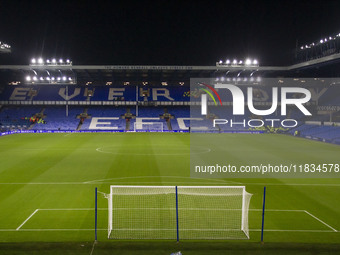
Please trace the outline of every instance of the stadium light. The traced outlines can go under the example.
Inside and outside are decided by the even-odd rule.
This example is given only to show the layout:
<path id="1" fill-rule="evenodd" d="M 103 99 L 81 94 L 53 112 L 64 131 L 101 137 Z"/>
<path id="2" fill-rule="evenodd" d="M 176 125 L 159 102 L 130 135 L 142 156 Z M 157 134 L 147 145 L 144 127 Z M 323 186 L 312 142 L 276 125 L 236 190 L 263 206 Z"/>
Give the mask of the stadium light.
<path id="1" fill-rule="evenodd" d="M 232 63 L 228 58 L 225 62 L 218 61 L 220 62 L 216 62 L 216 66 L 220 66 L 227 67 L 227 66 L 240 67 L 244 66 L 248 67 L 257 66 L 259 65 L 258 60 L 249 58 L 244 59 L 246 60 L 241 60 L 233 59 Z"/>
<path id="2" fill-rule="evenodd" d="M 52 58 L 52 60 L 48 59 L 45 62 L 44 59 L 41 57 L 37 58 L 32 58 L 30 63 L 32 63 L 29 65 L 37 65 L 41 66 L 42 65 L 46 66 L 53 65 L 64 66 L 68 66 L 72 65 L 72 61 L 69 59 L 68 58 L 65 62 L 61 57 L 57 62 L 56 58 Z"/>
<path id="3" fill-rule="evenodd" d="M 335 35 L 325 37 L 316 42 L 315 42 L 301 46 L 300 47 L 299 49 L 302 50 L 309 49 L 315 46 L 319 46 L 318 45 L 326 43 L 331 41 L 338 40 L 339 40 L 340 34 L 340 33 L 336 34 L 333 34 Z"/>
<path id="4" fill-rule="evenodd" d="M 26 81 L 31 81 L 31 77 L 30 76 L 26 76 Z"/>
<path id="5" fill-rule="evenodd" d="M 11 47 L 10 45 L 0 41 L 0 53 L 11 53 Z"/>

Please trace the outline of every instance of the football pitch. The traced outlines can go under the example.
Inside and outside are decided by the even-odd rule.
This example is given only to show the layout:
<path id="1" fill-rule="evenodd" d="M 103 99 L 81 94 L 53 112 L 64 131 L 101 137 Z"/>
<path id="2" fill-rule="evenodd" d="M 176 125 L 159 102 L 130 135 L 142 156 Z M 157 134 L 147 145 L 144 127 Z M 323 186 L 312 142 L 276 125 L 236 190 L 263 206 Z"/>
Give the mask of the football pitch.
<path id="1" fill-rule="evenodd" d="M 57 134 L 17 134 L 0 137 L 0 243 L 0 249 L 11 243 L 19 244 L 38 243 L 44 245 L 48 243 L 84 243 L 85 247 L 94 240 L 95 188 L 104 193 L 109 193 L 109 185 L 192 185 L 245 185 L 248 192 L 253 194 L 250 204 L 249 218 L 250 240 L 238 240 L 218 241 L 220 247 L 228 243 L 253 245 L 260 242 L 261 227 L 263 188 L 267 187 L 264 239 L 265 243 L 298 245 L 321 244 L 327 249 L 340 242 L 340 179 L 267 179 L 263 178 L 235 179 L 216 179 L 190 178 L 190 135 L 186 133 L 61 133 Z M 239 158 L 241 152 L 245 161 L 251 161 L 254 155 L 247 155 L 247 151 L 254 151 L 258 162 L 262 159 L 280 160 L 284 162 L 322 162 L 325 158 L 329 162 L 340 163 L 340 146 L 282 135 L 254 134 L 211 134 L 211 139 L 225 142 L 228 157 Z M 98 202 L 98 239 L 104 246 L 113 244 L 119 246 L 125 243 L 107 239 L 108 223 L 108 204 L 103 195 L 99 193 Z M 208 254 L 208 253 L 195 244 L 185 253 L 185 241 L 183 241 L 182 254 Z M 137 241 L 139 247 L 149 246 L 160 245 L 160 241 Z M 149 254 L 169 254 L 176 251 L 161 248 L 161 252 Z M 135 252 L 125 254 L 143 254 L 140 250 Z M 210 153 L 215 148 L 210 148 L 206 153 Z M 202 243 L 209 244 L 209 240 Z"/>

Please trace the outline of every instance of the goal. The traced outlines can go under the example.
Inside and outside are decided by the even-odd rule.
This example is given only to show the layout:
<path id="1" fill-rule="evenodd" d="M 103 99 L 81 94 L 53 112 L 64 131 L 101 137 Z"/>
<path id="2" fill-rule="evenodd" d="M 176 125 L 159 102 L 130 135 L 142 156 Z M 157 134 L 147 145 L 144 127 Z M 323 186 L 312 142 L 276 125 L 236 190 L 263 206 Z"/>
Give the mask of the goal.
<path id="1" fill-rule="evenodd" d="M 163 123 L 161 122 L 134 122 L 134 132 L 163 132 Z"/>
<path id="2" fill-rule="evenodd" d="M 252 195 L 245 190 L 245 186 L 110 186 L 108 218 L 108 239 L 115 239 L 218 239 L 249 239 L 248 215 L 250 199 Z"/>

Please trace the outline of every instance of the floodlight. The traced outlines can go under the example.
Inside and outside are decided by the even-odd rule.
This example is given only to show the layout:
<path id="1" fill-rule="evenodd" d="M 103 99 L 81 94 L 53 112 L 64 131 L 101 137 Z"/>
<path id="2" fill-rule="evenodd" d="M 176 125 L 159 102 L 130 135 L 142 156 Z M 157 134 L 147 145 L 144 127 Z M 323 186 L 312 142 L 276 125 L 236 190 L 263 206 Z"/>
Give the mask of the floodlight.
<path id="1" fill-rule="evenodd" d="M 60 58 L 59 63 L 63 63 L 63 59 L 61 59 Z"/>
<path id="2" fill-rule="evenodd" d="M 321 39 L 320 42 L 321 43 L 325 42 Z"/>
<path id="3" fill-rule="evenodd" d="M 72 81 L 72 78 L 70 77 L 67 79 L 70 81 Z"/>
<path id="4" fill-rule="evenodd" d="M 37 81 L 37 77 L 35 75 L 33 78 L 34 81 Z"/>
<path id="5" fill-rule="evenodd" d="M 54 81 L 55 79 L 55 77 L 52 77 L 51 80 Z"/>
<path id="6" fill-rule="evenodd" d="M 219 64 L 222 64 L 223 63 L 221 59 L 219 62 Z"/>
<path id="7" fill-rule="evenodd" d="M 36 59 L 34 57 L 31 61 L 31 63 L 35 64 L 36 63 Z"/>
<path id="8" fill-rule="evenodd" d="M 60 81 L 61 79 L 61 77 L 57 77 L 57 80 Z"/>
<path id="9" fill-rule="evenodd" d="M 47 58 L 46 63 L 48 63 L 49 65 L 50 61 L 49 58 L 48 60 Z"/>
<path id="10" fill-rule="evenodd" d="M 45 79 L 42 77 L 40 77 L 40 80 L 43 81 Z"/>
<path id="11" fill-rule="evenodd" d="M 31 81 L 31 77 L 30 76 L 26 76 L 26 81 Z"/>
<path id="12" fill-rule="evenodd" d="M 226 64 L 230 64 L 230 60 L 228 58 L 226 61 Z"/>
<path id="13" fill-rule="evenodd" d="M 224 82 L 225 80 L 225 78 L 223 77 L 221 77 L 221 81 Z"/>
<path id="14" fill-rule="evenodd" d="M 233 64 L 237 64 L 237 60 L 235 58 L 233 61 Z"/>
<path id="15" fill-rule="evenodd" d="M 250 59 L 246 59 L 245 64 L 246 65 L 251 65 L 251 60 Z"/>
<path id="16" fill-rule="evenodd" d="M 254 59 L 253 61 L 253 65 L 258 65 L 258 60 Z"/>
<path id="17" fill-rule="evenodd" d="M 66 81 L 67 77 L 66 79 L 66 76 L 64 76 L 62 77 L 63 81 Z"/>
<path id="18" fill-rule="evenodd" d="M 41 58 L 39 58 L 38 61 L 39 64 L 43 64 L 43 59 Z"/>
<path id="19" fill-rule="evenodd" d="M 50 78 L 51 77 L 46 77 L 46 81 L 47 79 L 49 82 Z"/>
<path id="20" fill-rule="evenodd" d="M 240 66 L 243 62 L 241 59 L 239 62 Z"/>
<path id="21" fill-rule="evenodd" d="M 52 63 L 56 63 L 56 59 L 54 57 L 52 60 Z"/>

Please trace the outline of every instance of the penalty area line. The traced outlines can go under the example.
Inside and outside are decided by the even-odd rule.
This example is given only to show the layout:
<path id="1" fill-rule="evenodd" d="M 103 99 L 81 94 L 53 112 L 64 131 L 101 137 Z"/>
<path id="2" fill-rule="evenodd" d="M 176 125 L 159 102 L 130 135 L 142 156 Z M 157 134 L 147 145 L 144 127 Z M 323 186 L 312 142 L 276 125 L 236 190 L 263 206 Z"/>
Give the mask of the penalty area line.
<path id="1" fill-rule="evenodd" d="M 329 224 L 326 223 L 311 213 L 306 210 L 304 210 L 304 212 L 318 221 L 329 228 L 335 232 L 338 232 L 338 230 L 337 230 L 329 225 Z"/>
<path id="2" fill-rule="evenodd" d="M 40 210 L 38 209 L 37 209 L 27 218 L 26 219 L 16 230 L 16 231 L 20 230 L 23 225 L 31 218 Z"/>

